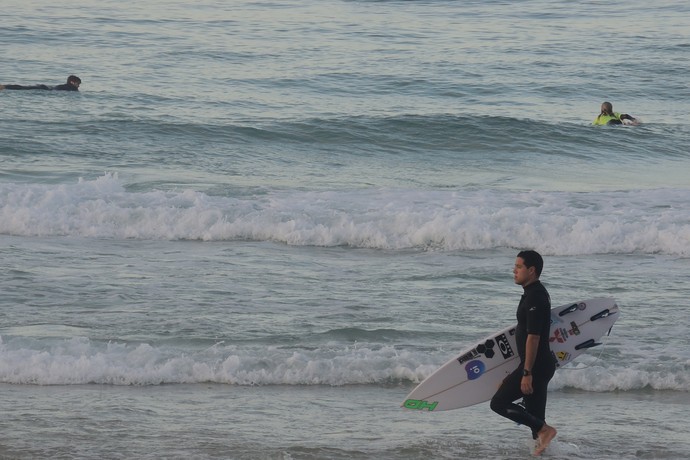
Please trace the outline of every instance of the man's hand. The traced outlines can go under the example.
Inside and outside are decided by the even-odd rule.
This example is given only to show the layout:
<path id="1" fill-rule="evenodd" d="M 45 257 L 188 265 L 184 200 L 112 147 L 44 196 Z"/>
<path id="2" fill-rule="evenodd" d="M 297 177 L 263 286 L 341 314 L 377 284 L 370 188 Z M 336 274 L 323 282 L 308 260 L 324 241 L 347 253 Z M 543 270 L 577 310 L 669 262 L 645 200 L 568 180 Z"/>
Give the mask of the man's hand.
<path id="1" fill-rule="evenodd" d="M 521 390 L 523 394 L 528 395 L 533 394 L 532 377 L 531 375 L 528 376 L 523 376 L 521 382 Z"/>

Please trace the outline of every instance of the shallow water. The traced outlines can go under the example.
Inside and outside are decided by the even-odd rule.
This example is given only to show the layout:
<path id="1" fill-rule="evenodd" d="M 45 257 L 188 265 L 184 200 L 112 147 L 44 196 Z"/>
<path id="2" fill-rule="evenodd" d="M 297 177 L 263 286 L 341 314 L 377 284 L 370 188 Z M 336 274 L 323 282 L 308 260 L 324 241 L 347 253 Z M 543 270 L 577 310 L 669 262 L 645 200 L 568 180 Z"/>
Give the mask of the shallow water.
<path id="1" fill-rule="evenodd" d="M 83 78 L 79 93 L 0 91 L 0 329 L 1 455 L 10 458 L 528 458 L 528 431 L 496 416 L 484 405 L 446 413 L 416 414 L 398 408 L 410 389 L 465 345 L 513 322 L 520 291 L 512 282 L 511 271 L 517 250 L 531 246 L 546 256 L 545 281 L 555 305 L 598 296 L 615 297 L 623 313 L 605 343 L 558 372 L 551 384 L 548 418 L 561 432 L 547 454 L 552 458 L 685 458 L 689 377 L 687 341 L 690 255 L 688 84 L 689 10 L 685 2 L 514 2 L 374 1 L 183 3 L 170 0 L 131 5 L 87 0 L 65 4 L 9 1 L 0 19 L 1 83 L 58 84 L 71 72 Z M 603 99 L 644 121 L 637 127 L 590 127 Z"/>

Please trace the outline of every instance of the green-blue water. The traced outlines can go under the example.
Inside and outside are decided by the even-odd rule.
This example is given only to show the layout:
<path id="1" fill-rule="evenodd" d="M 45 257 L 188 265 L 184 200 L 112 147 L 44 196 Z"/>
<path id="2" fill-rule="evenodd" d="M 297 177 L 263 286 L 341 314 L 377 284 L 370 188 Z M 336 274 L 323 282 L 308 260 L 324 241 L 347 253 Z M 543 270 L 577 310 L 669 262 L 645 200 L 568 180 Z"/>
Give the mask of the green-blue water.
<path id="1" fill-rule="evenodd" d="M 328 1 L 225 2 L 54 2 L 9 0 L 0 17 L 0 84 L 62 84 L 69 73 L 82 77 L 80 93 L 0 90 L 0 391 L 3 395 L 0 458 L 247 458 L 306 459 L 529 458 L 529 433 L 492 413 L 486 405 L 441 414 L 413 414 L 398 407 L 411 388 L 466 344 L 512 322 L 520 293 L 510 274 L 518 249 L 533 247 L 545 255 L 544 280 L 556 305 L 595 296 L 615 296 L 623 313 L 603 347 L 583 356 L 553 379 L 547 416 L 560 431 L 549 457 L 575 459 L 684 458 L 688 449 L 688 328 L 690 249 L 690 168 L 687 89 L 690 7 L 680 0 L 650 4 L 636 0 L 578 4 L 572 2 Z M 590 127 L 603 100 L 643 120 L 638 127 Z"/>

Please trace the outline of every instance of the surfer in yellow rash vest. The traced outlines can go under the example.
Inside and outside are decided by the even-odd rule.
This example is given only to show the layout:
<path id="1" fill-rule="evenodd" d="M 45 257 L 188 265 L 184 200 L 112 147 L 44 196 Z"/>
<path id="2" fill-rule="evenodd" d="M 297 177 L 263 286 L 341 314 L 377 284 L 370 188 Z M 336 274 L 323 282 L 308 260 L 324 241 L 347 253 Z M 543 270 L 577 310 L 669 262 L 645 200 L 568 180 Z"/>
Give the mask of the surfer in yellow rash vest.
<path id="1" fill-rule="evenodd" d="M 623 124 L 623 120 L 628 120 L 630 124 L 637 124 L 639 123 L 637 119 L 628 114 L 623 114 L 613 111 L 613 105 L 609 102 L 602 102 L 601 109 L 600 113 L 592 123 L 594 125 L 618 125 Z"/>
<path id="2" fill-rule="evenodd" d="M 516 314 L 518 322 L 515 331 L 516 344 L 520 362 L 518 368 L 505 378 L 500 387 L 491 400 L 490 407 L 494 412 L 519 424 L 527 426 L 532 430 L 532 436 L 536 441 L 535 455 L 539 455 L 546 449 L 557 433 L 556 429 L 548 425 L 545 420 L 545 413 L 548 384 L 555 372 L 556 367 L 549 346 L 551 302 L 548 292 L 539 279 L 543 266 L 543 259 L 537 251 L 527 250 L 518 254 L 513 271 L 515 284 L 521 285 L 524 290 Z M 514 402 L 523 397 L 523 405 Z"/>

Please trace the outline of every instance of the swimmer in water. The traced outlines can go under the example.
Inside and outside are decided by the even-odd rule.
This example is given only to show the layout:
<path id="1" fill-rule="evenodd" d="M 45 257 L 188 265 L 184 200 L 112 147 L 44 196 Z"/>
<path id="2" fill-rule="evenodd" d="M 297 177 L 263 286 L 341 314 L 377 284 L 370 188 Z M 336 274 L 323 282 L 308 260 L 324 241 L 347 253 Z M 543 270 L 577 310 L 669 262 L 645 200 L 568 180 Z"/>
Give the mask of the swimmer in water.
<path id="1" fill-rule="evenodd" d="M 18 85 L 0 85 L 0 90 L 6 89 L 7 90 L 47 90 L 70 91 L 79 91 L 79 87 L 81 83 L 81 79 L 74 75 L 70 75 L 67 79 L 67 83 L 51 87 L 43 84 L 37 85 L 28 86 Z"/>
<path id="2" fill-rule="evenodd" d="M 623 124 L 623 120 L 629 120 L 630 124 L 639 124 L 637 119 L 628 114 L 623 114 L 613 111 L 613 105 L 609 102 L 603 102 L 601 106 L 601 112 L 593 122 L 592 125 L 618 125 Z"/>

